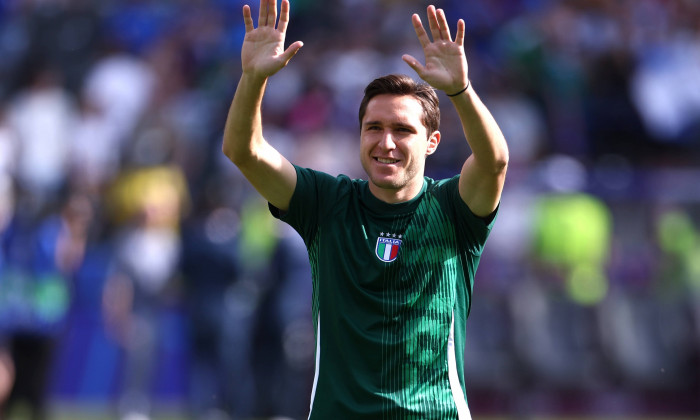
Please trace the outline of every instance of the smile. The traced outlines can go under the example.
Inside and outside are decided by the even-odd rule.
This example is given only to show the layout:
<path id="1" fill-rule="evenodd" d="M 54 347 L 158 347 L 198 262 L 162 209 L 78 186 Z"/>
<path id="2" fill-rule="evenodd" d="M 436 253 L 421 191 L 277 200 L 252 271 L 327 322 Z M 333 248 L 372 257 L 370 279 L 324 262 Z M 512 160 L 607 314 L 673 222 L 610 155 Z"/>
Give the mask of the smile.
<path id="1" fill-rule="evenodd" d="M 393 164 L 399 162 L 399 160 L 393 159 L 383 158 L 375 157 L 374 159 L 379 162 L 385 164 Z"/>

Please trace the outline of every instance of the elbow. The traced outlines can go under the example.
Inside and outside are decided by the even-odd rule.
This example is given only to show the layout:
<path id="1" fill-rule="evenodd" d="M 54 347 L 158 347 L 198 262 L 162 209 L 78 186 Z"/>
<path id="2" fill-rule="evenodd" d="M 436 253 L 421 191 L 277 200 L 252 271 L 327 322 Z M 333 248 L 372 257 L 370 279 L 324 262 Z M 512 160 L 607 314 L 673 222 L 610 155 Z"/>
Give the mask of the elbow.
<path id="1" fill-rule="evenodd" d="M 222 145 L 222 153 L 231 161 L 235 164 L 236 162 L 236 155 L 233 150 L 227 143 L 225 140 Z"/>
<path id="2" fill-rule="evenodd" d="M 504 175 L 507 171 L 509 160 L 509 153 L 507 149 L 504 149 L 500 154 L 496 156 L 492 164 L 492 169 L 494 174 L 498 176 Z"/>
<path id="3" fill-rule="evenodd" d="M 244 154 L 239 150 L 238 150 L 230 144 L 224 140 L 222 147 L 222 153 L 235 165 L 239 167 L 245 163 Z"/>
<path id="4" fill-rule="evenodd" d="M 495 166 L 496 172 L 499 174 L 505 174 L 507 171 L 509 161 L 509 157 L 507 151 L 504 156 L 496 161 Z"/>
<path id="5" fill-rule="evenodd" d="M 224 130 L 222 149 L 222 153 L 234 164 L 239 167 L 246 165 L 257 160 L 266 142 L 261 137 L 257 137 L 246 132 L 242 133 L 232 130 Z"/>
<path id="6" fill-rule="evenodd" d="M 222 153 L 237 167 L 244 172 L 252 165 L 255 165 L 260 159 L 260 154 L 258 149 L 254 147 L 245 147 L 247 146 L 238 147 L 234 144 L 228 143 L 225 140 L 222 149 Z"/>

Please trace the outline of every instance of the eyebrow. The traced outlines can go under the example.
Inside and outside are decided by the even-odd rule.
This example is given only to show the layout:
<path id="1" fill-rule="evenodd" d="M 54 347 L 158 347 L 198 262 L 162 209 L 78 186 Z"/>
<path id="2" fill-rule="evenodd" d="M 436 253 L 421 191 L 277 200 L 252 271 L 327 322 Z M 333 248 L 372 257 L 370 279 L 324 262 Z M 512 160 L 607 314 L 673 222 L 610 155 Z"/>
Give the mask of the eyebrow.
<path id="1" fill-rule="evenodd" d="M 396 128 L 406 128 L 410 129 L 414 131 L 417 131 L 415 127 L 412 124 L 400 122 L 390 123 L 389 125 Z M 380 125 L 385 125 L 382 121 L 376 120 L 372 120 L 374 121 L 367 121 L 363 123 L 363 126 Z"/>

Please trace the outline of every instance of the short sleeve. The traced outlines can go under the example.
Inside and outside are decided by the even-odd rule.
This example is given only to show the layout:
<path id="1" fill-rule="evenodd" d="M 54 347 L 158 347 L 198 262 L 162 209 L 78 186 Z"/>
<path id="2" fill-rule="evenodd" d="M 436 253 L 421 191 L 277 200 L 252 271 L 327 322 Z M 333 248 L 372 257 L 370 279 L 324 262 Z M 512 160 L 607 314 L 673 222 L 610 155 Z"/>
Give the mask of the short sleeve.
<path id="1" fill-rule="evenodd" d="M 499 207 L 486 217 L 481 217 L 474 214 L 468 206 L 462 199 L 459 193 L 459 175 L 452 178 L 438 182 L 433 190 L 433 194 L 435 194 L 440 202 L 442 207 L 447 210 L 447 213 L 454 223 L 458 236 L 466 240 L 468 249 L 471 254 L 480 255 L 497 218 Z"/>
<path id="2" fill-rule="evenodd" d="M 288 210 L 284 212 L 269 204 L 270 211 L 273 216 L 293 227 L 307 243 L 315 235 L 320 223 L 331 210 L 344 190 L 343 186 L 349 183 L 349 179 L 344 176 L 334 177 L 326 173 L 307 168 L 303 168 L 295 165 L 297 176 L 297 182 Z"/>

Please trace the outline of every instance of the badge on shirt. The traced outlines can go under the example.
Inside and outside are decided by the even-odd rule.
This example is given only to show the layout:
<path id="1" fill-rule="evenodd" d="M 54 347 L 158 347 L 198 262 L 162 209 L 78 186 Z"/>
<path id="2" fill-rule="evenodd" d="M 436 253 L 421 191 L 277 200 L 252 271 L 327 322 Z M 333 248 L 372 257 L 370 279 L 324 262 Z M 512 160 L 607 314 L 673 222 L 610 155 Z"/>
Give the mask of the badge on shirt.
<path id="1" fill-rule="evenodd" d="M 397 258 L 399 249 L 402 243 L 401 239 L 402 235 L 387 233 L 382 232 L 377 239 L 375 250 L 375 254 L 381 261 L 388 262 L 392 262 Z"/>

